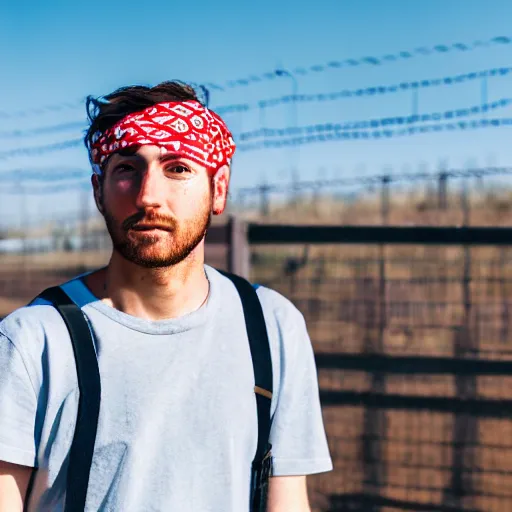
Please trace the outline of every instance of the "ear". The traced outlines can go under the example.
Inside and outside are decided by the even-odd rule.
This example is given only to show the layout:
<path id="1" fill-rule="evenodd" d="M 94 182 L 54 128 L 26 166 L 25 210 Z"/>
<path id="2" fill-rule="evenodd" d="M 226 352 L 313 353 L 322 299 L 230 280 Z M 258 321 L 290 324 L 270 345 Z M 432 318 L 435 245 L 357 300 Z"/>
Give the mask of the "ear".
<path id="1" fill-rule="evenodd" d="M 101 179 L 99 175 L 95 173 L 91 176 L 91 181 L 93 189 L 94 196 L 95 202 L 99 212 L 103 215 L 104 211 L 103 207 L 102 186 Z"/>
<path id="2" fill-rule="evenodd" d="M 218 215 L 222 214 L 226 207 L 229 187 L 230 173 L 230 168 L 228 165 L 224 165 L 215 172 L 212 181 L 212 194 L 213 198 L 212 205 L 212 211 L 214 215 Z"/>

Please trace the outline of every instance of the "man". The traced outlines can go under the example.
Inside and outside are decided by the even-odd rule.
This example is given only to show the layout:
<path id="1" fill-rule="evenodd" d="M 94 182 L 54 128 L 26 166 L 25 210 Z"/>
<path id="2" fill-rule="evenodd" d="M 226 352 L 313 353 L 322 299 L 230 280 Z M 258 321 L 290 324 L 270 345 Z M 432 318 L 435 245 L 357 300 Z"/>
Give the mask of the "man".
<path id="1" fill-rule="evenodd" d="M 86 501 L 87 511 L 121 511 L 238 512 L 250 510 L 250 474 L 258 433 L 252 362 L 240 298 L 232 281 L 204 263 L 204 238 L 212 214 L 220 215 L 226 207 L 231 160 L 236 145 L 222 119 L 201 104 L 192 88 L 177 82 L 165 82 L 154 87 L 124 87 L 99 100 L 88 99 L 89 128 L 85 140 L 94 170 L 92 182 L 96 204 L 104 218 L 114 247 L 108 266 L 61 285 L 86 316 L 94 339 L 101 380 L 101 405 Z M 0 462 L 0 512 L 62 510 L 65 499 L 67 462 L 77 417 L 78 387 L 73 352 L 65 323 L 55 308 L 40 300 L 12 313 L 0 325 Z M 256 290 L 262 306 L 270 345 L 274 385 L 271 407 L 273 471 L 269 487 L 268 510 L 272 512 L 308 512 L 306 475 L 332 469 L 322 421 L 313 352 L 302 315 L 286 298 L 265 287 Z"/>

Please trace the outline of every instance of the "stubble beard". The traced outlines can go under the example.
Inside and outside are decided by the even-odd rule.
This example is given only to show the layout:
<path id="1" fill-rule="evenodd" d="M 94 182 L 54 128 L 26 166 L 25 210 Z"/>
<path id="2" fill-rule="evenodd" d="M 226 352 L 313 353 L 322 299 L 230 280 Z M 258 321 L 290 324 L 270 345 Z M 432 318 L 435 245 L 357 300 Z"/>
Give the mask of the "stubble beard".
<path id="1" fill-rule="evenodd" d="M 207 205 L 194 219 L 180 225 L 175 219 L 163 218 L 150 212 L 141 212 L 135 216 L 120 223 L 111 214 L 108 209 L 104 208 L 104 215 L 106 226 L 111 238 L 114 250 L 127 260 L 139 266 L 150 269 L 164 268 L 174 266 L 185 260 L 199 244 L 203 239 L 211 223 L 212 216 L 211 211 L 211 198 Z M 144 222 L 148 223 L 155 222 L 162 223 L 169 227 L 169 231 L 161 231 L 156 235 L 133 231 L 130 227 L 136 222 Z"/>

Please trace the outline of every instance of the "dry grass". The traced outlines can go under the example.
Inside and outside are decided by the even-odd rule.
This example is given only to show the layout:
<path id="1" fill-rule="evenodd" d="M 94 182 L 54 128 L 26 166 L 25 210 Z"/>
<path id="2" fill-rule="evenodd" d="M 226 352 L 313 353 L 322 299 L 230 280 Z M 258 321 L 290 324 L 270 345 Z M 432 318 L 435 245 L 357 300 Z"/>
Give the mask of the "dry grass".
<path id="1" fill-rule="evenodd" d="M 490 190 L 473 191 L 465 206 L 459 195 L 447 196 L 446 207 L 440 207 L 436 194 L 417 190 L 393 193 L 384 219 L 382 199 L 378 190 L 366 193 L 356 200 L 345 201 L 326 195 L 316 197 L 304 196 L 292 204 L 278 200 L 271 204 L 267 215 L 263 218 L 257 203 L 252 207 L 237 213 L 249 220 L 269 223 L 310 224 L 379 225 L 384 221 L 391 225 L 461 225 L 465 222 L 470 225 L 487 226 L 509 226 L 512 221 L 512 193 L 509 188 L 499 189 Z"/>
<path id="2" fill-rule="evenodd" d="M 0 271 L 12 271 L 13 273 L 28 274 L 33 272 L 48 271 L 71 271 L 81 267 L 90 268 L 101 266 L 108 262 L 110 251 L 106 251 L 83 252 L 52 252 L 38 253 L 26 255 L 8 254 L 2 255 L 1 260 Z"/>

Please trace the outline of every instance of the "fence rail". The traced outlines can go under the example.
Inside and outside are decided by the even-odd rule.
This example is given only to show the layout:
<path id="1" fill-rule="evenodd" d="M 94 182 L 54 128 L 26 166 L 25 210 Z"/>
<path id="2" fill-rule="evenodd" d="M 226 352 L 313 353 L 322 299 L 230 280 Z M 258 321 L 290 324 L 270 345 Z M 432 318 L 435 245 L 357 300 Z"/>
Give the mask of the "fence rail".
<path id="1" fill-rule="evenodd" d="M 512 241 L 512 228 L 452 227 L 426 226 L 408 227 L 396 226 L 295 226 L 248 224 L 248 242 L 254 244 L 330 244 L 334 243 L 351 244 L 388 244 L 454 245 L 510 245 Z"/>
<path id="2" fill-rule="evenodd" d="M 315 355 L 317 367 L 321 369 L 333 369 L 400 374 L 415 374 L 442 375 L 446 374 L 453 375 L 473 375 L 477 376 L 490 375 L 512 375 L 512 361 L 505 361 L 436 357 L 398 356 L 353 354 L 345 353 L 318 353 Z"/>

